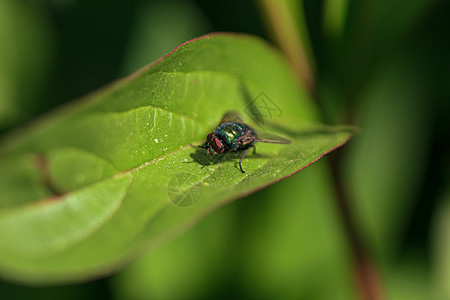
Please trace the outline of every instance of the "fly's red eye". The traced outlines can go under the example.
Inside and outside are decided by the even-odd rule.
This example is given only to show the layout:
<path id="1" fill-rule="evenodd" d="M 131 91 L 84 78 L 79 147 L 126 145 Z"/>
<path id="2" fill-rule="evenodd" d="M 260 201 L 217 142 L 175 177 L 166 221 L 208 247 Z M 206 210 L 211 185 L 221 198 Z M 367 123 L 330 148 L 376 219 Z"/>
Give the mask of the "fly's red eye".
<path id="1" fill-rule="evenodd" d="M 214 135 L 213 133 L 209 133 L 207 136 L 206 141 L 207 139 L 207 143 L 211 143 L 211 141 Z"/>
<path id="2" fill-rule="evenodd" d="M 223 151 L 223 145 L 221 141 L 216 137 L 212 140 L 212 141 L 211 145 L 213 149 L 216 153 L 222 153 Z"/>

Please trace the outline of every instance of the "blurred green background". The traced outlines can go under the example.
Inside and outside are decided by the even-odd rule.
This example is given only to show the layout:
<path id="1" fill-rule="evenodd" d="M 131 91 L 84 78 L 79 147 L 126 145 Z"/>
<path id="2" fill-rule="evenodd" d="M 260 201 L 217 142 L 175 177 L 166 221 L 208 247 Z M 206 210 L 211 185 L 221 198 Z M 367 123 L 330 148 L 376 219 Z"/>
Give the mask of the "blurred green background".
<path id="1" fill-rule="evenodd" d="M 305 24 L 310 41 L 311 65 L 315 66 L 315 98 L 323 113 L 323 121 L 330 124 L 345 123 L 358 125 L 362 130 L 350 143 L 329 156 L 338 166 L 340 182 L 348 197 L 349 209 L 361 240 L 378 271 L 386 299 L 450 299 L 450 100 L 450 4 L 444 0 L 377 1 L 363 0 L 288 0 L 294 22 L 303 30 Z M 117 274 L 88 283 L 56 287 L 27 287 L 0 281 L 0 299 L 7 299 L 211 299 L 245 298 L 256 299 L 358 299 L 360 294 L 355 276 L 355 261 L 336 196 L 329 159 L 324 159 L 300 173 L 278 184 L 216 211 L 186 234 L 145 255 Z M 0 0 L 0 132 L 4 132 L 54 107 L 84 95 L 159 58 L 184 41 L 212 31 L 229 31 L 255 34 L 275 44 L 277 39 L 261 7 L 263 1 L 243 1 L 171 0 L 167 1 L 57 0 Z"/>

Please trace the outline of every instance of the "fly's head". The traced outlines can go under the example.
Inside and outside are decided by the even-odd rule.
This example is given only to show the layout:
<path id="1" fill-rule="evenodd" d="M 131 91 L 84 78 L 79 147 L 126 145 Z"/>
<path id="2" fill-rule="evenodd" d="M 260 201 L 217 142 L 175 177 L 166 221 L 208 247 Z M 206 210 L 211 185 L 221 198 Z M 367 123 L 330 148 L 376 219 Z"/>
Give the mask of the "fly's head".
<path id="1" fill-rule="evenodd" d="M 224 146 L 223 142 L 218 138 L 220 137 L 215 136 L 214 133 L 209 133 L 207 136 L 206 140 L 206 144 L 207 154 L 210 155 L 211 151 L 212 150 L 218 154 L 223 153 L 224 151 Z"/>

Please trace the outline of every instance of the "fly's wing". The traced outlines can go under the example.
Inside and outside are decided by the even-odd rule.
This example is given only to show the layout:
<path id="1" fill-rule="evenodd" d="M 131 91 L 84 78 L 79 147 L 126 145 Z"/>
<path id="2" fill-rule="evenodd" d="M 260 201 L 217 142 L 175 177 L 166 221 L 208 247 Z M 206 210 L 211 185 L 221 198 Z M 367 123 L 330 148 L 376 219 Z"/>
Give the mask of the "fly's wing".
<path id="1" fill-rule="evenodd" d="M 220 124 L 227 123 L 238 123 L 242 124 L 244 123 L 242 118 L 240 114 L 236 111 L 232 110 L 231 111 L 227 111 L 222 118 L 220 122 Z"/>
<path id="2" fill-rule="evenodd" d="M 274 134 L 270 134 L 265 132 L 258 132 L 257 139 L 256 137 L 255 142 L 267 143 L 284 144 L 290 144 L 291 142 L 290 140 Z"/>

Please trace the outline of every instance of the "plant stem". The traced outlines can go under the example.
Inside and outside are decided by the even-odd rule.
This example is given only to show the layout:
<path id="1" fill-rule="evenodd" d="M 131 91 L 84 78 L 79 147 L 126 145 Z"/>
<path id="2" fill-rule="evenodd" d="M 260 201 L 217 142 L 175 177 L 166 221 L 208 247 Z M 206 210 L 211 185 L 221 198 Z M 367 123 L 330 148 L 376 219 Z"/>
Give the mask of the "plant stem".
<path id="1" fill-rule="evenodd" d="M 361 299 L 366 300 L 381 300 L 385 298 L 379 273 L 376 266 L 367 251 L 365 244 L 359 231 L 354 221 L 350 208 L 348 196 L 345 189 L 342 181 L 339 167 L 342 154 L 342 150 L 337 150 L 331 158 L 331 166 L 333 179 L 337 197 L 338 209 L 341 215 L 345 232 L 348 237 L 353 255 L 356 281 L 359 289 Z"/>
<path id="2" fill-rule="evenodd" d="M 307 53 L 311 57 L 306 29 L 304 18 L 296 23 L 294 20 L 293 15 L 286 1 L 284 0 L 258 0 L 259 5 L 264 15 L 268 22 L 268 26 L 276 41 L 276 42 L 291 63 L 293 68 L 301 83 L 311 92 L 314 90 L 314 80 L 310 63 L 314 60 L 308 58 Z"/>

